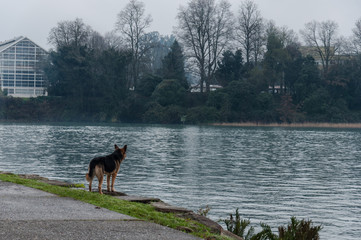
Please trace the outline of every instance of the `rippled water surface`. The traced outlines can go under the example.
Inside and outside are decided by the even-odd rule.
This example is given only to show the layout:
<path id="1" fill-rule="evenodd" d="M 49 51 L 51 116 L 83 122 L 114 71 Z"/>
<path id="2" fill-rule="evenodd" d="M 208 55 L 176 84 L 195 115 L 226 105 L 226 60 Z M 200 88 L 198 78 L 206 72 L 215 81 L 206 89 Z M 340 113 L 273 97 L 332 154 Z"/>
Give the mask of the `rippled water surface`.
<path id="1" fill-rule="evenodd" d="M 246 128 L 199 126 L 104 125 L 42 125 L 0 124 L 0 171 L 37 174 L 50 178 L 85 184 L 85 176 L 89 161 L 96 156 L 110 154 L 113 150 L 114 143 L 128 146 L 127 159 L 122 163 L 120 172 L 117 178 L 115 188 L 126 193 L 160 198 L 166 202 L 191 209 L 195 211 L 209 205 L 211 210 L 208 216 L 214 220 L 225 219 L 238 208 L 243 218 L 250 218 L 252 222 L 257 225 L 261 222 L 269 224 L 275 231 L 279 225 L 286 225 L 292 217 L 311 219 L 317 225 L 322 224 L 321 239 L 359 239 L 361 235 L 361 130 L 343 129 Z"/>

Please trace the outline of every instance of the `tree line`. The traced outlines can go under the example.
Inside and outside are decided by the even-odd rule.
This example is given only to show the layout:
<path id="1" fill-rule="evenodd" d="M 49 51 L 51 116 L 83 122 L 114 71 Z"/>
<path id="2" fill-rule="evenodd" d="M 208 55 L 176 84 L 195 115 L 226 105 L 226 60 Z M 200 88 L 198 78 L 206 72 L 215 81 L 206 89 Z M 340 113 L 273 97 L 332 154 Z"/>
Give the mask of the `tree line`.
<path id="1" fill-rule="evenodd" d="M 346 38 L 338 34 L 338 24 L 330 20 L 320 22 L 314 21 L 305 24 L 299 35 L 290 28 L 276 26 L 275 22 L 264 19 L 256 4 L 250 0 L 242 1 L 236 12 L 232 12 L 230 3 L 225 0 L 192 0 L 178 9 L 177 24 L 174 35 L 164 36 L 156 32 L 147 32 L 152 22 L 152 17 L 146 13 L 145 4 L 138 0 L 130 0 L 117 16 L 114 30 L 102 36 L 80 19 L 59 22 L 50 32 L 48 40 L 54 48 L 50 51 L 49 56 L 43 67 L 47 77 L 49 97 L 36 101 L 58 110 L 38 115 L 60 120 L 113 121 L 167 123 L 237 122 L 244 121 L 267 122 L 301 122 L 306 121 L 329 122 L 356 122 L 361 120 L 361 18 L 355 23 L 352 36 Z M 213 92 L 212 85 L 222 86 Z M 16 105 L 17 100 L 7 100 L 12 102 Z M 2 116 L 10 114 L 2 112 Z"/>

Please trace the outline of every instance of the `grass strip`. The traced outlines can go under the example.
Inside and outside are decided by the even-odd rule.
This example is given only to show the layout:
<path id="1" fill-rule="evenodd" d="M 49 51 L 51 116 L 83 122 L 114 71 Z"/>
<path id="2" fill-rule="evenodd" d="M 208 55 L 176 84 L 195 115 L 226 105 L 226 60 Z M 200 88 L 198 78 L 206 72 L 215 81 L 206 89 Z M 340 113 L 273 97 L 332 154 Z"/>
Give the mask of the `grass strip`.
<path id="1" fill-rule="evenodd" d="M 84 202 L 103 208 L 143 220 L 155 223 L 175 229 L 190 229 L 193 231 L 189 234 L 202 238 L 227 239 L 225 237 L 211 233 L 209 228 L 193 220 L 180 218 L 171 213 L 164 213 L 156 211 L 153 206 L 146 204 L 131 202 L 115 198 L 104 194 L 102 195 L 96 192 L 90 192 L 80 189 L 75 189 L 51 185 L 34 179 L 24 179 L 15 174 L 0 174 L 0 181 L 10 182 L 41 190 L 47 192 L 55 194 L 61 197 L 69 197 Z"/>

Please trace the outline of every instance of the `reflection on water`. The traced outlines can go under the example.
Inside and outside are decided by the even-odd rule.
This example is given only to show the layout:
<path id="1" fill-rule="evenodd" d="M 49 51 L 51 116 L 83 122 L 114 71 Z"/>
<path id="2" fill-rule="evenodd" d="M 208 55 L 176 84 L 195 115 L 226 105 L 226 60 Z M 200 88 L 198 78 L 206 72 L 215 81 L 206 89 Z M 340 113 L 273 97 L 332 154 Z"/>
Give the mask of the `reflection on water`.
<path id="1" fill-rule="evenodd" d="M 357 239 L 361 234 L 361 130 L 351 130 L 266 128 L 243 128 L 192 126 L 112 125 L 104 126 L 58 125 L 38 125 L 2 124 L 0 128 L 0 171 L 8 171 L 16 173 L 32 173 L 55 179 L 84 184 L 89 161 L 94 157 L 111 153 L 115 143 L 128 146 L 127 158 L 122 164 L 115 186 L 117 190 L 132 194 L 154 197 L 158 197 L 167 202 L 195 210 L 208 205 L 212 208 L 208 216 L 214 220 L 224 219 L 238 207 L 243 218 L 250 218 L 253 223 L 265 222 L 276 230 L 277 226 L 286 224 L 292 216 L 309 219 L 324 226 L 321 235 L 321 239 Z"/>

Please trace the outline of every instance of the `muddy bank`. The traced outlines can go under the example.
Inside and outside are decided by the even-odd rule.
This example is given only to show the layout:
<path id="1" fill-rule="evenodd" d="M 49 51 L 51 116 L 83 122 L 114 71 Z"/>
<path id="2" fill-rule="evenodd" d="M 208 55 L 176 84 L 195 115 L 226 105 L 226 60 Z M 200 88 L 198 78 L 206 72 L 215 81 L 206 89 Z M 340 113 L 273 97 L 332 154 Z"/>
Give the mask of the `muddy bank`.
<path id="1" fill-rule="evenodd" d="M 302 123 L 267 123 L 247 122 L 243 122 L 239 123 L 214 123 L 209 125 L 216 126 L 225 126 L 246 127 L 285 127 L 304 128 L 361 128 L 361 123 L 314 123 L 310 122 Z"/>

